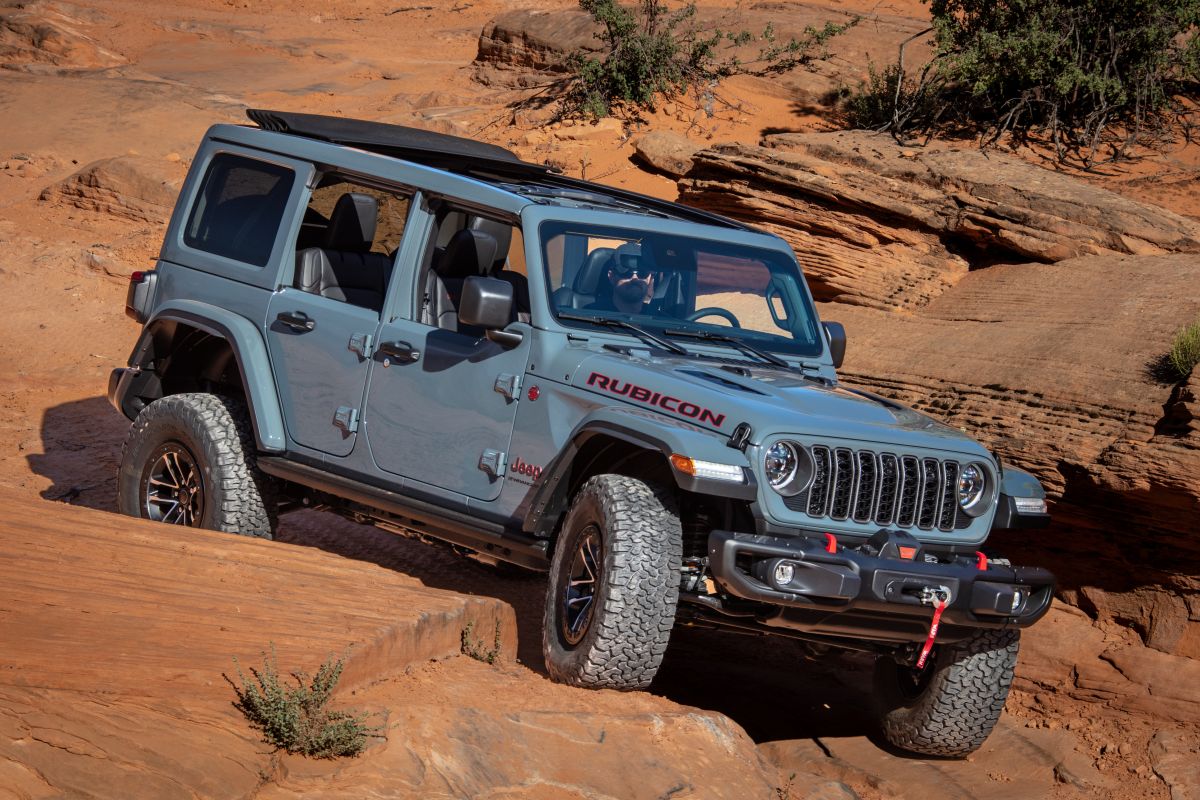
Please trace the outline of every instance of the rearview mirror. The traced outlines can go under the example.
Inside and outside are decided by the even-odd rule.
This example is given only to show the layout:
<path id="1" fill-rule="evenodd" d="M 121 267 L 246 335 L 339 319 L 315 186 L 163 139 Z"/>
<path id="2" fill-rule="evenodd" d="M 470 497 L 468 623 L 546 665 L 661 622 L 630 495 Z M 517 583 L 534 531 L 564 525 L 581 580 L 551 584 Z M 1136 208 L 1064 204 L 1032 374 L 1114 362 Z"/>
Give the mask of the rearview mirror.
<path id="1" fill-rule="evenodd" d="M 823 326 L 826 339 L 829 345 L 831 357 L 835 368 L 840 368 L 844 361 L 846 346 L 846 334 L 844 326 L 840 323 L 834 322 L 824 322 Z"/>

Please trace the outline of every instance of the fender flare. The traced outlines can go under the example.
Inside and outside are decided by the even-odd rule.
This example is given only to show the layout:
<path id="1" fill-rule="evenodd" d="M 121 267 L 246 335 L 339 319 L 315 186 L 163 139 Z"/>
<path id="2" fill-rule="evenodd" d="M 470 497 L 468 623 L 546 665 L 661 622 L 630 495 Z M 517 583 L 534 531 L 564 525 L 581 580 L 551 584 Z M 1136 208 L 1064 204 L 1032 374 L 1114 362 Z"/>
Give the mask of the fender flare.
<path id="1" fill-rule="evenodd" d="M 1049 514 L 1029 513 L 1018 511 L 1014 498 L 1025 498 L 1046 499 L 1046 493 L 1039 480 L 1030 473 L 1005 463 L 1002 467 L 996 513 L 993 519 L 991 531 L 1018 529 L 1041 528 L 1049 526 L 1051 519 Z"/>
<path id="2" fill-rule="evenodd" d="M 263 451 L 282 452 L 286 450 L 286 435 L 281 407 L 265 342 L 258 328 L 249 320 L 226 309 L 192 300 L 179 299 L 164 303 L 148 321 L 130 359 L 130 366 L 141 366 L 153 345 L 157 323 L 171 321 L 185 324 L 226 341 L 233 351 L 245 392 L 258 448 Z"/>
<path id="3" fill-rule="evenodd" d="M 673 468 L 669 470 L 679 488 L 690 492 L 753 502 L 758 494 L 757 483 L 748 459 L 742 451 L 727 446 L 725 438 L 693 425 L 645 410 L 618 406 L 608 406 L 593 410 L 577 424 L 558 453 L 545 468 L 539 479 L 524 520 L 523 528 L 540 536 L 550 536 L 554 522 L 566 501 L 566 488 L 570 481 L 576 457 L 585 444 L 596 436 L 604 436 L 662 456 L 664 460 L 677 453 L 698 459 L 736 465 L 744 468 L 746 481 L 742 484 L 687 475 Z"/>

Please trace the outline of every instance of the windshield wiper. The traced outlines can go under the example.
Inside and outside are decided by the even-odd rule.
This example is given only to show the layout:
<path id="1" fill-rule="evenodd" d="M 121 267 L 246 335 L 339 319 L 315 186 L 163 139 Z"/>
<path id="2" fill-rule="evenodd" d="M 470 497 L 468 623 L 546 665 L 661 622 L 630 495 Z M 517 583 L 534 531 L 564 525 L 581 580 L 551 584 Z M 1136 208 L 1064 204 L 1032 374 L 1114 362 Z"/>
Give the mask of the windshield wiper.
<path id="1" fill-rule="evenodd" d="M 790 370 L 794 366 L 778 356 L 754 346 L 736 337 L 699 330 L 669 329 L 663 331 L 663 336 L 675 336 L 728 344 L 732 345 L 743 352 L 754 356 L 773 365 Z M 802 363 L 798 366 L 802 369 L 816 369 L 810 365 Z"/>
<path id="2" fill-rule="evenodd" d="M 661 338 L 633 323 L 625 320 L 594 315 L 577 314 L 569 312 L 560 311 L 556 314 L 559 318 L 586 322 L 605 327 L 619 328 L 630 331 L 644 340 L 678 355 L 692 355 L 688 350 L 677 344 Z"/>

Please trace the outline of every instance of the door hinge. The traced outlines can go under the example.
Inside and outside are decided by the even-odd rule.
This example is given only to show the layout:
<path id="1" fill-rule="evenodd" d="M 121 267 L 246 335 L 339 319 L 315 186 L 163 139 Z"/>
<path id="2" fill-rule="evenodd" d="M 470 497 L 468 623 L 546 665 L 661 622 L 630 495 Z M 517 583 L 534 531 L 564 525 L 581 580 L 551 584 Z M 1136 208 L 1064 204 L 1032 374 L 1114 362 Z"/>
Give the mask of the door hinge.
<path id="1" fill-rule="evenodd" d="M 369 333 L 360 333 L 351 335 L 348 346 L 349 350 L 358 354 L 361 360 L 370 357 L 373 341 L 373 336 Z"/>
<path id="2" fill-rule="evenodd" d="M 516 399 L 519 393 L 521 384 L 521 376 L 516 374 L 508 373 L 501 373 L 496 379 L 494 386 L 494 390 L 502 395 L 509 401 Z"/>
<path id="3" fill-rule="evenodd" d="M 359 424 L 359 413 L 357 408 L 342 406 L 337 409 L 334 418 L 334 425 L 344 430 L 347 434 L 356 432 Z"/>
<path id="4" fill-rule="evenodd" d="M 479 463 L 479 468 L 489 474 L 493 479 L 501 477 L 505 474 L 506 464 L 506 453 L 504 452 L 491 449 L 485 449 L 481 455 Z"/>

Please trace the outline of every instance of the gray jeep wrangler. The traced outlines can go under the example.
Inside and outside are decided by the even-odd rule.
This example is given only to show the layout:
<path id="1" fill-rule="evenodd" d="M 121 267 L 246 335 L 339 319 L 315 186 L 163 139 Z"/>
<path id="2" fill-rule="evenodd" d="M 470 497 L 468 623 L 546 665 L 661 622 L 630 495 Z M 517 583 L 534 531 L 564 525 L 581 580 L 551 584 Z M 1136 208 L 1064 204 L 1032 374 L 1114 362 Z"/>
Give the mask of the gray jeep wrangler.
<path id="1" fill-rule="evenodd" d="M 1048 524 L 1042 487 L 962 434 L 912 410 L 837 382 L 846 340 L 841 325 L 820 322 L 794 253 L 782 239 L 695 209 L 567 177 L 492 145 L 422 131 L 347 119 L 252 110 L 254 126 L 217 125 L 206 133 L 178 201 L 156 268 L 131 277 L 126 312 L 145 327 L 126 367 L 111 373 L 109 401 L 133 422 L 118 471 L 119 510 L 135 517 L 270 538 L 283 511 L 314 506 L 405 534 L 442 540 L 486 559 L 550 573 L 544 620 L 544 655 L 550 676 L 579 686 L 639 689 L 655 676 L 676 622 L 793 637 L 815 646 L 873 653 L 883 732 L 895 746 L 919 753 L 962 757 L 980 746 L 1000 716 L 1013 675 L 1020 629 L 1037 621 L 1050 605 L 1054 578 L 1044 569 L 1017 567 L 980 551 L 991 530 Z"/>

